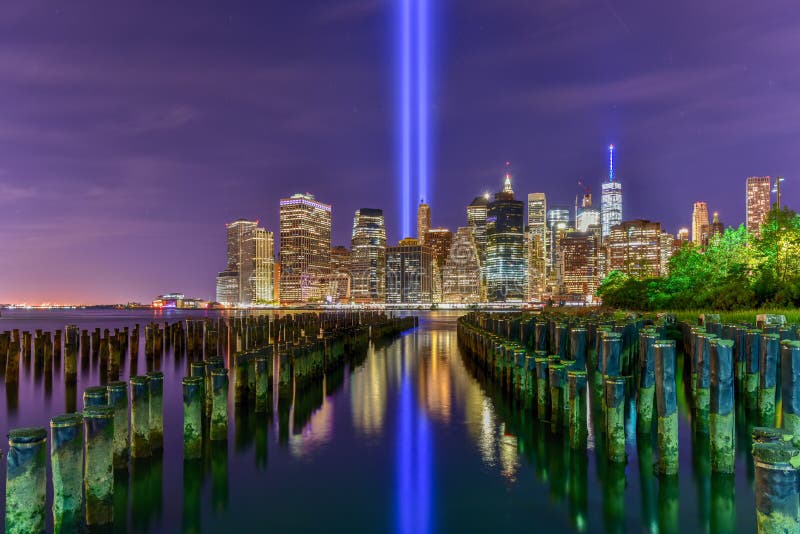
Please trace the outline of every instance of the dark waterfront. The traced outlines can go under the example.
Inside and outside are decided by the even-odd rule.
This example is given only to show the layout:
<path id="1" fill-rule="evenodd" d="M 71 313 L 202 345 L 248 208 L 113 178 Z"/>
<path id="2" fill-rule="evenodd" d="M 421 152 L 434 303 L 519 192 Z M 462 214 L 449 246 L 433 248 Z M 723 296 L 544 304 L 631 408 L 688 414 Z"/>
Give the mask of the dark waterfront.
<path id="1" fill-rule="evenodd" d="M 420 327 L 381 347 L 371 347 L 364 360 L 353 362 L 312 385 L 271 401 L 273 408 L 267 415 L 237 410 L 231 402 L 228 445 L 207 444 L 202 461 L 183 462 L 181 379 L 186 373 L 186 360 L 168 352 L 159 363 L 164 375 L 164 455 L 131 469 L 128 476 L 118 476 L 115 485 L 115 529 L 142 532 L 214 532 L 235 529 L 274 531 L 383 532 L 489 532 L 503 529 L 608 532 L 713 532 L 755 532 L 755 516 L 748 428 L 738 409 L 735 483 L 711 476 L 708 440 L 694 440 L 689 418 L 690 396 L 679 377 L 678 402 L 680 413 L 680 472 L 678 478 L 660 484 L 652 469 L 654 443 L 637 442 L 632 399 L 627 414 L 628 461 L 624 468 L 609 463 L 593 449 L 592 430 L 598 413 L 590 410 L 589 453 L 575 455 L 564 440 L 506 396 L 461 354 L 456 337 L 456 312 L 420 313 Z M 80 410 L 83 389 L 101 382 L 98 362 L 79 368 L 77 388 L 65 389 L 62 370 L 57 366 L 51 374 L 33 368 L 29 360 L 21 367 L 18 391 L 9 390 L 0 379 L 0 432 L 5 436 L 12 427 L 48 426 L 49 419 L 75 405 Z M 147 312 L 3 312 L 0 330 L 57 330 L 68 324 L 114 329 L 155 320 L 174 322 L 185 315 Z M 142 356 L 133 372 L 127 358 L 121 379 L 147 370 Z M 5 482 L 5 457 L 1 476 Z"/>

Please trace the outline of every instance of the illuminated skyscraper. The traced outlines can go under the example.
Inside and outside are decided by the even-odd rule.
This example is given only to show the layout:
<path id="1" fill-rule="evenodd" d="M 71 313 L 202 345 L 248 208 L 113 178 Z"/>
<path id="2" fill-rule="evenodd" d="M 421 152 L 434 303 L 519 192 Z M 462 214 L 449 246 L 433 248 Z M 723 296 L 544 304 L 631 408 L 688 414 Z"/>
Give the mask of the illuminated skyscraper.
<path id="1" fill-rule="evenodd" d="M 675 244 L 675 240 L 671 234 L 664 232 L 661 235 L 661 263 L 660 272 L 661 276 L 667 276 L 669 273 L 669 261 L 676 249 Z"/>
<path id="2" fill-rule="evenodd" d="M 759 236 L 761 227 L 771 207 L 771 179 L 768 175 L 763 177 L 748 177 L 746 184 L 746 226 L 748 231 L 754 235 Z"/>
<path id="3" fill-rule="evenodd" d="M 488 211 L 489 195 L 476 197 L 467 208 L 467 218 L 468 226 L 472 229 L 481 262 L 485 259 L 486 239 L 486 220 Z"/>
<path id="4" fill-rule="evenodd" d="M 707 244 L 710 231 L 709 216 L 707 203 L 703 201 L 694 202 L 692 221 L 692 241 L 697 246 L 703 246 Z"/>
<path id="5" fill-rule="evenodd" d="M 216 280 L 216 301 L 221 304 L 227 307 L 231 307 L 238 306 L 239 294 L 239 286 L 238 282 L 239 276 L 239 272 L 227 270 L 218 273 Z"/>
<path id="6" fill-rule="evenodd" d="M 386 304 L 427 304 L 432 303 L 433 291 L 433 262 L 431 250 L 427 245 L 420 244 L 418 240 L 411 238 L 405 238 L 396 247 L 387 247 L 386 274 Z"/>
<path id="7" fill-rule="evenodd" d="M 453 235 L 448 228 L 430 228 L 426 234 L 425 244 L 429 246 L 433 255 L 433 302 L 437 303 L 442 302 L 443 282 L 442 273 L 451 247 Z"/>
<path id="8" fill-rule="evenodd" d="M 558 285 L 561 281 L 561 274 L 560 269 L 561 263 L 558 255 L 560 251 L 559 244 L 561 239 L 570 229 L 570 211 L 568 207 L 556 207 L 549 208 L 547 214 L 548 246 L 548 281 L 553 284 Z"/>
<path id="9" fill-rule="evenodd" d="M 317 201 L 309 194 L 296 194 L 280 201 L 280 261 L 281 265 L 280 292 L 281 303 L 302 303 L 322 301 L 325 297 L 325 279 L 330 272 L 331 228 L 331 206 Z"/>
<path id="10" fill-rule="evenodd" d="M 481 280 L 481 272 L 478 252 L 472 229 L 468 227 L 461 227 L 456 232 L 446 261 L 443 270 L 443 302 L 450 303 L 473 303 L 480 302 L 481 298 L 480 284 Z"/>
<path id="11" fill-rule="evenodd" d="M 327 278 L 327 294 L 332 302 L 348 302 L 351 298 L 351 293 L 352 283 L 350 271 L 351 253 L 345 246 L 336 246 L 331 248 L 330 273 Z"/>
<path id="12" fill-rule="evenodd" d="M 676 241 L 680 242 L 681 243 L 685 243 L 690 241 L 690 232 L 688 228 L 681 228 L 677 233 L 676 237 Z"/>
<path id="13" fill-rule="evenodd" d="M 274 250 L 273 234 L 258 226 L 258 222 L 241 219 L 226 225 L 227 268 L 217 276 L 217 301 L 228 306 L 250 306 L 257 303 L 272 302 Z"/>
<path id="14" fill-rule="evenodd" d="M 601 204 L 602 236 L 604 240 L 610 233 L 612 227 L 622 222 L 623 214 L 622 189 L 622 184 L 615 178 L 614 169 L 614 145 L 609 145 L 609 180 L 601 185 Z"/>
<path id="15" fill-rule="evenodd" d="M 714 212 L 712 222 L 710 226 L 710 239 L 716 236 L 720 236 L 724 234 L 724 224 L 720 221 L 718 212 Z"/>
<path id="16" fill-rule="evenodd" d="M 592 206 L 592 195 L 588 193 L 583 196 L 581 207 L 577 209 L 576 224 L 576 230 L 579 232 L 586 232 L 590 230 L 590 227 L 602 227 L 602 218 L 600 210 Z"/>
<path id="17" fill-rule="evenodd" d="M 559 255 L 561 264 L 560 269 L 562 276 L 562 294 L 570 297 L 572 301 L 592 302 L 599 283 L 597 260 L 598 236 L 592 232 L 568 232 L 562 238 L 560 244 L 561 251 Z"/>
<path id="18" fill-rule="evenodd" d="M 384 302 L 385 298 L 386 264 L 386 232 L 383 212 L 379 209 L 362 208 L 356 211 L 353 224 L 351 266 L 350 270 L 352 278 L 352 297 L 355 302 L 362 303 L 371 303 Z"/>
<path id="19" fill-rule="evenodd" d="M 426 235 L 431 226 L 431 209 L 429 205 L 422 202 L 419 205 L 417 215 L 417 239 L 421 244 L 425 244 Z"/>
<path id="20" fill-rule="evenodd" d="M 660 223 L 643 220 L 631 220 L 614 226 L 607 240 L 609 270 L 616 270 L 635 277 L 659 276 L 662 271 L 661 240 L 662 233 Z"/>
<path id="21" fill-rule="evenodd" d="M 495 302 L 524 300 L 527 274 L 524 237 L 524 203 L 514 199 L 510 174 L 506 174 L 503 191 L 495 194 L 495 199 L 488 205 L 487 228 L 487 258 L 486 263 L 487 297 L 489 301 Z"/>
<path id="22" fill-rule="evenodd" d="M 254 260 L 255 264 L 252 277 L 254 292 L 254 298 L 253 303 L 258 304 L 264 304 L 273 302 L 274 288 L 274 234 L 262 228 L 256 228 L 254 235 L 255 251 Z"/>
<path id="23" fill-rule="evenodd" d="M 548 259 L 547 248 L 547 223 L 546 219 L 547 205 L 545 193 L 529 193 L 528 197 L 527 216 L 527 251 L 528 273 L 528 292 L 526 300 L 531 301 L 540 301 L 546 285 Z"/>

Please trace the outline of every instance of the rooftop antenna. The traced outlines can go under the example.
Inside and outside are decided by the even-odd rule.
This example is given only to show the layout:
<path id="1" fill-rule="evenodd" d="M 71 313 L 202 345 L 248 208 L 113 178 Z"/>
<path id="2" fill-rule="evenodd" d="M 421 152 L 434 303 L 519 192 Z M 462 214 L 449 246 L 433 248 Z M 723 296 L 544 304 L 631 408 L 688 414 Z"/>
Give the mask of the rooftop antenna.
<path id="1" fill-rule="evenodd" d="M 608 148 L 609 152 L 609 181 L 612 182 L 614 181 L 614 168 L 613 164 L 614 162 L 613 158 L 614 150 L 614 145 L 610 144 Z"/>

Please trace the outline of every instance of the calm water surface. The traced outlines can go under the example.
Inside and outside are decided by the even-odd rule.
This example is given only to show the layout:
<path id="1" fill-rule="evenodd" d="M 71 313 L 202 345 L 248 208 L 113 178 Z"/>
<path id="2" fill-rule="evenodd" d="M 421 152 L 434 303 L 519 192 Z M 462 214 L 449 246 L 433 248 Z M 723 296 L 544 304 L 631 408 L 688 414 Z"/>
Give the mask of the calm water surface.
<path id="1" fill-rule="evenodd" d="M 167 353 L 160 365 L 165 374 L 164 456 L 117 478 L 115 489 L 116 530 L 140 532 L 218 532 L 239 529 L 279 532 L 493 532 L 502 529 L 573 532 L 659 532 L 659 525 L 676 525 L 681 532 L 724 532 L 731 523 L 737 532 L 755 532 L 752 462 L 746 450 L 748 427 L 740 425 L 734 487 L 711 477 L 707 443 L 691 438 L 686 397 L 681 398 L 681 471 L 676 483 L 660 485 L 652 470 L 654 443 L 638 442 L 630 430 L 627 466 L 611 467 L 592 448 L 585 454 L 572 454 L 565 442 L 508 399 L 464 359 L 456 343 L 456 313 L 422 313 L 419 328 L 382 347 L 371 347 L 366 358 L 326 377 L 324 381 L 273 402 L 271 413 L 257 415 L 232 408 L 228 444 L 208 447 L 203 461 L 184 464 L 182 453 L 182 401 L 180 381 L 185 374 L 186 360 Z M 66 390 L 60 368 L 49 375 L 21 366 L 19 390 L 15 394 L 0 380 L 0 434 L 19 426 L 45 425 L 75 401 L 80 409 L 83 389 L 99 383 L 98 364 L 80 368 L 76 391 Z M 97 326 L 111 329 L 184 317 L 150 312 L 2 312 L 0 331 L 16 328 L 54 330 L 72 323 L 89 330 Z M 147 371 L 141 354 L 135 374 Z M 5 501 L 5 459 L 0 467 Z M 129 362 L 122 371 L 124 380 L 131 374 Z"/>

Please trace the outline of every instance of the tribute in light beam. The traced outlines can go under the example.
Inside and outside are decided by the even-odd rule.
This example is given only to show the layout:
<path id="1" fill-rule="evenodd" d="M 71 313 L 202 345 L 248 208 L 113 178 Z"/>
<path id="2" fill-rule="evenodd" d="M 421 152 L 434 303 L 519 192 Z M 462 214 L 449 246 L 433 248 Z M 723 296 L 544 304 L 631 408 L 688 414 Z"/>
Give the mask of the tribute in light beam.
<path id="1" fill-rule="evenodd" d="M 414 183 L 411 172 L 416 172 L 416 195 L 418 201 L 429 201 L 430 146 L 430 102 L 429 29 L 430 17 L 429 0 L 398 0 L 400 28 L 399 57 L 400 83 L 400 145 L 399 149 L 400 165 L 400 185 L 402 201 L 401 212 L 401 226 L 404 237 L 411 235 L 413 214 L 416 206 L 411 205 L 412 194 Z"/>
<path id="2" fill-rule="evenodd" d="M 427 8 L 428 0 L 417 0 L 416 6 L 417 57 L 417 133 L 418 151 L 417 155 L 418 185 L 418 193 L 420 200 L 426 199 L 430 203 L 427 187 L 428 183 L 428 133 L 429 129 L 428 118 L 428 15 Z"/>
<path id="3" fill-rule="evenodd" d="M 411 36 L 412 0 L 400 0 L 401 22 L 401 176 L 402 198 L 402 231 L 404 237 L 410 235 L 411 219 L 411 100 L 411 49 L 412 43 Z"/>

